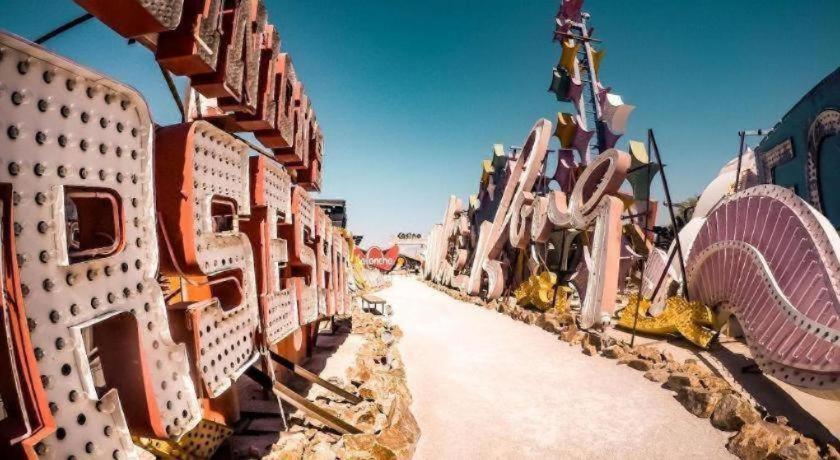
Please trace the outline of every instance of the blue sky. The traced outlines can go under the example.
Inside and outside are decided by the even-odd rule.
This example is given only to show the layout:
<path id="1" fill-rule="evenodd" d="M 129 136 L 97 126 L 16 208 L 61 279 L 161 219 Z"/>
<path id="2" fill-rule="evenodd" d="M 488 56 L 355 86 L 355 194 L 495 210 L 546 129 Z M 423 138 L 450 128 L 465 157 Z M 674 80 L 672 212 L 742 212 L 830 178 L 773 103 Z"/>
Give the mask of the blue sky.
<path id="1" fill-rule="evenodd" d="M 424 232 L 441 217 L 449 193 L 465 198 L 476 191 L 480 160 L 487 156 L 493 143 L 520 145 L 533 123 L 542 116 L 553 121 L 557 111 L 571 111 L 545 91 L 560 49 L 551 39 L 557 0 L 401 0 L 267 0 L 271 21 L 278 26 L 284 49 L 290 53 L 312 100 L 326 137 L 324 196 L 348 199 L 350 230 L 366 236 L 363 245 L 383 242 L 399 231 Z M 631 118 L 630 130 L 618 146 L 632 138 L 643 140 L 647 128 L 655 129 L 676 200 L 697 193 L 738 150 L 737 130 L 770 127 L 810 88 L 840 64 L 840 2 L 835 0 L 697 1 L 654 0 L 639 2 L 587 0 L 585 7 L 607 53 L 601 68 L 601 80 L 637 108 Z M 47 43 L 51 49 L 136 87 L 144 94 L 159 125 L 178 122 L 176 109 L 150 53 L 138 45 L 131 46 L 100 23 L 91 21 Z M 0 28 L 31 38 L 83 13 L 71 0 L 0 1 Z"/>

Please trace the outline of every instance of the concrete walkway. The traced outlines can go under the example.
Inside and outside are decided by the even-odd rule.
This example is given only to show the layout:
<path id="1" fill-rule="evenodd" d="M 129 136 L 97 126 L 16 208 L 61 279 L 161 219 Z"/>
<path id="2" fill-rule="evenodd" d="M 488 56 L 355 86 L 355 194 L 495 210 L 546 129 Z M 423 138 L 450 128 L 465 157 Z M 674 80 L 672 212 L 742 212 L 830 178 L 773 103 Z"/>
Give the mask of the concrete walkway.
<path id="1" fill-rule="evenodd" d="M 670 392 L 643 378 L 641 373 L 604 358 L 584 356 L 577 346 L 571 347 L 545 331 L 473 305 L 457 301 L 412 279 L 394 276 L 393 286 L 378 294 L 390 302 L 394 310 L 394 320 L 405 332 L 399 346 L 407 370 L 409 386 L 414 398 L 413 409 L 422 431 L 416 459 L 626 458 L 732 458 L 725 448 L 728 435 L 713 428 L 707 420 L 697 418 L 683 409 Z"/>

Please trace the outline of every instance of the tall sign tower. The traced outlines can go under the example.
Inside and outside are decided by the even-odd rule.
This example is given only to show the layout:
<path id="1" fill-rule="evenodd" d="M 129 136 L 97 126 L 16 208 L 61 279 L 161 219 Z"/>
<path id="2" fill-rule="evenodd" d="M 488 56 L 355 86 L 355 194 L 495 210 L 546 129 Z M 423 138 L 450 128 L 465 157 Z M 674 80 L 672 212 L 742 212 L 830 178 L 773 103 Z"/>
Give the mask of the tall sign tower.
<path id="1" fill-rule="evenodd" d="M 604 49 L 596 49 L 594 44 L 601 42 L 593 37 L 593 30 L 589 25 L 590 14 L 582 11 L 583 0 L 564 0 L 556 16 L 556 25 L 553 40 L 561 44 L 562 52 L 560 59 L 554 69 L 549 90 L 555 94 L 558 100 L 571 103 L 576 113 L 558 113 L 556 136 L 561 140 L 562 148 L 577 150 L 581 163 L 587 164 L 592 157 L 614 146 L 619 137 L 625 133 L 627 120 L 634 107 L 623 103 L 621 97 L 602 85 L 599 75 L 599 67 L 605 53 Z"/>

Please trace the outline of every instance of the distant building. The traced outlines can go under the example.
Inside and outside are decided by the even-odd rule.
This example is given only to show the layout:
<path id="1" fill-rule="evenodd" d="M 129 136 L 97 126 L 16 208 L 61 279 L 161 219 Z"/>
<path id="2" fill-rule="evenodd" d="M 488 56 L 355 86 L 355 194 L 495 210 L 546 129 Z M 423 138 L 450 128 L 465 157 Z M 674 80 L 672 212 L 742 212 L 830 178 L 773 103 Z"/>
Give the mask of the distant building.
<path id="1" fill-rule="evenodd" d="M 771 183 L 789 188 L 825 215 L 837 229 L 840 225 L 840 193 L 837 185 L 840 181 L 840 67 L 820 82 L 787 112 L 782 119 L 762 141 L 755 150 L 759 181 L 763 183 Z"/>
<path id="2" fill-rule="evenodd" d="M 333 225 L 343 228 L 347 228 L 347 211 L 346 200 L 340 199 L 316 199 L 315 203 L 322 208 L 329 217 Z"/>

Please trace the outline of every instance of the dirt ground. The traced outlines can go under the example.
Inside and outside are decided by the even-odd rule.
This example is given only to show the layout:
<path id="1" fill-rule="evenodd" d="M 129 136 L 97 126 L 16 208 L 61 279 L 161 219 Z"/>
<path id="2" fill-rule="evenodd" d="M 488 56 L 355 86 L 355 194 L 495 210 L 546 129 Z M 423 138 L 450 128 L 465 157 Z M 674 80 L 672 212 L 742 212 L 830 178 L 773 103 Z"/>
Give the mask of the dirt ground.
<path id="1" fill-rule="evenodd" d="M 457 301 L 410 278 L 394 277 L 392 287 L 378 293 L 392 304 L 395 321 L 405 332 L 400 346 L 408 376 L 408 384 L 414 399 L 412 408 L 422 431 L 416 459 L 560 458 L 732 458 L 725 448 L 727 434 L 712 427 L 708 420 L 697 418 L 685 410 L 670 392 L 643 378 L 641 373 L 610 360 L 589 357 L 544 331 L 476 306 Z"/>

